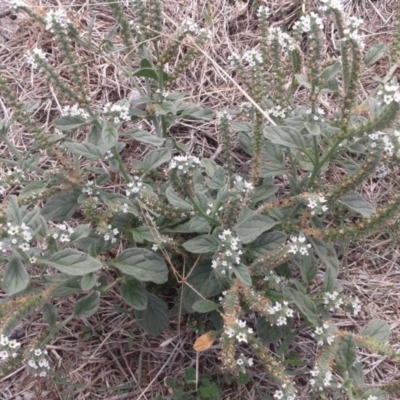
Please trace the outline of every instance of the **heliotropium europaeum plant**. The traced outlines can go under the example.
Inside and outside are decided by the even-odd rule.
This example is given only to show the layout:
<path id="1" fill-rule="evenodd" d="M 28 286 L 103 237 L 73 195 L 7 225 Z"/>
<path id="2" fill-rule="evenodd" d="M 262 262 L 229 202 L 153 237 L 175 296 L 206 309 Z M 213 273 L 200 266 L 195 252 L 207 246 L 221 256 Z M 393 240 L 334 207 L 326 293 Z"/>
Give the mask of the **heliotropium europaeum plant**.
<path id="1" fill-rule="evenodd" d="M 356 352 L 362 347 L 382 354 L 395 363 L 400 356 L 385 344 L 389 336 L 388 323 L 374 319 L 358 334 L 339 330 L 332 319 L 337 312 L 357 314 L 361 308 L 360 300 L 347 296 L 337 278 L 341 267 L 334 244 L 347 240 L 360 240 L 391 223 L 399 211 L 400 195 L 377 207 L 365 201 L 357 191 L 368 177 L 383 178 L 390 166 L 398 164 L 400 144 L 396 123 L 400 97 L 393 66 L 372 94 L 360 103 L 358 92 L 363 66 L 371 66 L 389 50 L 381 45 L 365 50 L 358 28 L 363 22 L 355 18 L 345 19 L 341 2 L 324 0 L 321 11 L 303 15 L 288 33 L 269 25 L 269 9 L 263 5 L 258 11 L 261 50 L 250 49 L 242 55 L 233 54 L 229 61 L 237 70 L 252 100 L 236 111 L 220 110 L 215 117 L 222 147 L 221 163 L 190 153 L 170 135 L 168 129 L 176 120 L 213 120 L 214 113 L 186 102 L 184 94 L 169 91 L 210 36 L 191 21 L 184 22 L 169 43 L 163 43 L 160 1 L 135 1 L 136 21 L 127 21 L 120 4 L 110 2 L 124 47 L 113 44 L 118 29 L 112 29 L 99 48 L 77 32 L 66 12 L 59 10 L 40 18 L 22 2 L 13 2 L 16 7 L 47 26 L 70 70 L 71 86 L 60 78 L 43 49 L 34 48 L 26 58 L 32 69 L 47 76 L 65 104 L 59 117 L 52 121 L 51 133 L 30 115 L 31 106 L 20 103 L 0 74 L 0 91 L 15 114 L 2 124 L 1 137 L 14 159 L 2 161 L 5 167 L 0 189 L 5 199 L 1 212 L 1 237 L 2 287 L 8 298 L 0 307 L 2 372 L 15 368 L 22 358 L 18 353 L 19 345 L 7 337 L 20 319 L 40 307 L 50 328 L 25 355 L 29 371 L 42 377 L 51 371 L 44 348 L 72 318 L 89 318 L 101 305 L 101 296 L 116 285 L 128 306 L 134 309 L 138 325 L 154 336 L 168 328 L 170 310 L 162 297 L 154 295 L 157 287 L 180 289 L 175 304 L 181 314 L 211 314 L 215 332 L 207 333 L 210 345 L 217 336 L 220 341 L 222 364 L 234 374 L 250 373 L 253 367 L 261 364 L 271 377 L 273 399 L 302 399 L 297 378 L 305 374 L 315 395 L 346 396 L 352 399 L 384 399 L 399 389 L 400 383 L 365 389 L 363 367 Z M 90 104 L 85 85 L 74 59 L 71 43 L 99 52 L 129 78 L 133 88 L 129 98 L 99 108 Z M 308 370 L 296 369 L 291 344 L 306 334 L 315 339 L 315 360 L 309 360 Z M 8 139 L 9 125 L 15 121 L 27 126 L 36 140 L 27 154 L 22 154 Z M 51 298 L 82 293 L 71 315 L 60 322 Z M 324 19 L 329 18 L 337 25 L 337 54 L 324 54 Z M 129 140 L 148 147 L 142 159 L 128 162 L 120 154 Z M 251 162 L 249 169 L 238 172 L 232 153 L 233 134 Z M 126 52 L 137 67 L 134 71 L 110 57 L 113 52 Z M 327 116 L 320 99 L 328 94 L 339 104 L 333 116 Z M 60 166 L 52 170 L 40 165 L 39 150 L 45 150 Z M 327 180 L 328 172 L 338 166 L 348 170 L 345 179 L 333 183 Z M 297 104 L 295 90 L 306 91 L 308 104 Z M 133 124 L 145 120 L 155 133 L 138 128 Z M 307 37 L 307 53 L 300 51 L 300 39 Z M 244 357 L 241 345 L 249 348 L 254 357 Z M 356 109 L 366 107 L 369 115 L 361 117 Z M 166 66 L 176 56 L 175 68 L 170 72 Z M 183 42 L 187 48 L 183 56 L 177 52 Z M 111 182 L 109 170 L 117 177 Z"/>

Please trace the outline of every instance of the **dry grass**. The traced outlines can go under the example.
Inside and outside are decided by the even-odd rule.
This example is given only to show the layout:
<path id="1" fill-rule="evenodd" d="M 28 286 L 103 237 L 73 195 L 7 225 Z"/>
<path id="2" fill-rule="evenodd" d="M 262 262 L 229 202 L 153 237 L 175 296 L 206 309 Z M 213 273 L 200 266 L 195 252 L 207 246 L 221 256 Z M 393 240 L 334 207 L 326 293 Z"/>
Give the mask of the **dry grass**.
<path id="1" fill-rule="evenodd" d="M 53 381 L 33 379 L 23 368 L 0 381 L 0 399 L 109 399 L 149 400 L 168 393 L 163 384 L 164 376 L 171 376 L 181 380 L 186 368 L 198 365 L 201 372 L 218 373 L 218 344 L 197 359 L 192 347 L 196 335 L 182 325 L 172 322 L 170 331 L 155 339 L 144 335 L 137 327 L 131 315 L 116 313 L 114 306 L 124 306 L 117 291 L 111 291 L 102 301 L 101 310 L 90 319 L 73 321 L 48 348 L 58 378 Z M 228 105 L 233 109 L 245 99 L 235 80 L 235 74 L 227 60 L 232 52 L 242 53 L 247 49 L 257 45 L 255 10 L 243 1 L 165 0 L 163 4 L 165 19 L 165 38 L 171 35 L 179 24 L 188 18 L 198 21 L 206 21 L 205 27 L 211 29 L 212 37 L 203 52 L 191 65 L 186 74 L 176 82 L 174 90 L 186 92 L 199 105 L 217 110 Z M 341 249 L 348 261 L 340 277 L 346 293 L 360 298 L 364 305 L 361 315 L 354 319 L 338 314 L 334 320 L 343 330 L 358 331 L 370 318 L 384 318 L 392 328 L 391 344 L 400 351 L 400 322 L 398 305 L 400 301 L 400 269 L 398 265 L 400 250 L 396 233 L 388 230 L 364 243 L 351 243 Z M 32 73 L 22 56 L 26 51 L 36 46 L 53 53 L 52 60 L 62 74 L 65 68 L 53 48 L 52 36 L 35 22 L 21 16 L 16 19 L 7 13 L 7 6 L 0 0 L 0 71 L 8 80 L 21 101 L 40 100 L 42 104 L 34 116 L 51 130 L 49 122 L 58 114 L 63 103 L 39 73 Z M 95 107 L 127 97 L 132 88 L 126 78 L 106 59 L 77 48 L 77 59 L 82 61 L 91 102 Z M 377 39 L 389 43 L 394 22 L 392 1 L 361 0 L 347 3 L 346 11 L 365 19 L 363 32 L 367 37 L 367 47 Z M 107 6 L 99 1 L 83 0 L 68 2 L 56 1 L 66 6 L 79 31 L 84 32 L 92 16 L 97 17 L 91 39 L 98 44 L 115 23 Z M 192 153 L 217 159 L 221 150 L 214 123 L 180 124 L 170 129 L 177 140 L 187 145 Z M 254 383 L 239 387 L 222 383 L 223 377 L 219 372 L 225 399 L 262 399 L 261 394 L 268 386 L 267 375 L 259 368 L 254 368 Z M 367 382 L 389 382 L 400 375 L 398 367 L 373 354 L 364 354 L 363 359 L 367 372 Z M 273 25 L 290 27 L 300 11 L 299 2 L 288 0 L 266 1 L 273 10 Z M 22 321 L 15 334 L 25 345 L 47 328 L 40 313 Z M 389 197 L 398 191 L 398 185 L 385 180 L 379 182 L 379 186 L 372 180 L 365 183 L 364 193 L 372 202 Z M 11 140 L 20 151 L 27 151 L 33 142 L 33 136 L 19 125 L 15 123 L 11 129 Z M 312 360 L 314 345 L 310 338 L 304 337 L 296 345 L 296 350 L 307 360 Z M 373 78 L 377 71 L 370 70 L 363 77 L 361 99 L 377 85 Z M 63 298 L 54 301 L 60 316 L 68 316 L 73 306 L 73 299 Z M 146 149 L 128 144 L 126 157 L 139 158 Z M 338 106 L 331 97 L 325 95 L 321 104 L 329 114 Z M 44 11 L 57 4 L 44 0 L 31 0 L 31 4 Z M 297 379 L 303 389 L 301 398 L 308 399 L 307 375 Z M 11 112 L 0 97 L 0 116 L 8 118 Z M 50 169 L 56 166 L 43 152 L 40 164 Z M 90 328 L 96 335 L 84 341 L 82 327 Z M 296 101 L 307 103 L 305 92 L 299 89 Z M 0 158 L 11 157 L 4 145 L 0 150 Z M 235 156 L 240 169 L 244 160 L 239 151 Z M 379 75 L 383 76 L 388 65 L 381 61 Z M 134 17 L 134 10 L 130 6 L 125 10 L 128 18 Z M 121 55 L 115 54 L 113 59 L 123 65 L 125 61 Z M 304 5 L 310 9 L 317 6 L 316 0 Z M 330 38 L 330 27 L 326 33 Z"/>

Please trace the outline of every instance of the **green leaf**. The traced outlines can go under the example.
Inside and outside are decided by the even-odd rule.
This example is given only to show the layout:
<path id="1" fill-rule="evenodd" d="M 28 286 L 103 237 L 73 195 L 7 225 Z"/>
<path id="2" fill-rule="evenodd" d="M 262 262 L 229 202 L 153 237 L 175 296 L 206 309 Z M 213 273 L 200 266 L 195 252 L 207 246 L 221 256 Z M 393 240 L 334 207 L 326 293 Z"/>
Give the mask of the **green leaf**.
<path id="1" fill-rule="evenodd" d="M 53 124 L 55 128 L 60 130 L 63 131 L 70 131 L 84 126 L 89 122 L 87 121 L 81 117 L 75 116 L 65 116 L 58 119 L 54 120 Z"/>
<path id="2" fill-rule="evenodd" d="M 70 142 L 66 142 L 62 145 L 70 150 L 74 154 L 80 155 L 83 156 L 89 160 L 97 160 L 102 157 L 102 153 L 100 151 L 96 146 L 89 142 L 81 143 Z"/>
<path id="3" fill-rule="evenodd" d="M 379 342 L 384 343 L 388 341 L 390 336 L 390 326 L 386 321 L 378 319 L 373 319 L 365 325 L 361 332 L 361 335 L 372 338 Z"/>
<path id="4" fill-rule="evenodd" d="M 56 325 L 58 313 L 56 307 L 50 303 L 46 303 L 43 307 L 42 312 L 45 319 L 48 324 L 51 328 L 55 326 Z"/>
<path id="5" fill-rule="evenodd" d="M 164 331 L 168 329 L 169 325 L 169 312 L 167 304 L 161 299 L 152 294 L 148 293 L 148 305 L 146 310 L 136 310 L 135 314 L 138 325 L 152 336 L 157 336 Z"/>
<path id="6" fill-rule="evenodd" d="M 30 114 L 37 110 L 40 106 L 41 102 L 40 100 L 29 100 L 22 103 L 22 110 L 23 110 Z"/>
<path id="7" fill-rule="evenodd" d="M 369 203 L 366 201 L 359 195 L 355 193 L 354 193 L 343 196 L 342 199 L 339 201 L 353 211 L 360 214 L 364 217 L 366 218 L 370 218 L 376 211 L 374 207 Z"/>
<path id="8" fill-rule="evenodd" d="M 213 270 L 210 265 L 211 263 L 203 264 L 198 265 L 190 276 L 187 280 L 188 284 L 183 286 L 182 293 L 182 304 L 185 310 L 190 313 L 194 311 L 192 307 L 195 302 L 202 299 L 202 297 L 207 298 L 218 295 L 221 291 L 217 281 L 213 273 Z"/>
<path id="9" fill-rule="evenodd" d="M 317 276 L 318 270 L 318 264 L 316 259 L 314 255 L 310 253 L 306 255 L 301 255 L 298 259 L 296 256 L 294 259 L 295 262 L 299 267 L 301 275 L 303 281 L 308 284 Z"/>
<path id="10" fill-rule="evenodd" d="M 201 120 L 209 121 L 213 120 L 214 116 L 214 112 L 210 110 L 205 109 L 198 107 L 191 107 L 186 109 L 179 115 L 179 116 L 184 119 L 188 119 Z"/>
<path id="11" fill-rule="evenodd" d="M 137 310 L 146 310 L 148 303 L 148 298 L 147 293 L 145 289 L 141 283 L 137 280 L 133 278 L 129 278 L 123 280 L 121 287 L 121 296 L 126 303 L 132 307 Z"/>
<path id="12" fill-rule="evenodd" d="M 8 202 L 7 209 L 7 217 L 8 221 L 14 224 L 19 225 L 21 224 L 22 220 L 22 216 L 18 203 L 17 198 L 15 195 L 11 195 Z"/>
<path id="13" fill-rule="evenodd" d="M 134 277 L 140 281 L 151 281 L 155 283 L 161 284 L 166 282 L 168 278 L 168 269 L 163 258 L 162 258 L 153 252 L 143 248 L 129 248 L 123 251 L 115 260 L 109 263 L 112 266 L 120 270 L 126 274 Z"/>
<path id="14" fill-rule="evenodd" d="M 168 115 L 173 115 L 175 116 L 177 111 L 175 103 L 166 101 L 164 101 L 160 104 L 156 103 L 154 105 L 156 115 L 162 116 L 161 115 L 167 116 Z"/>
<path id="15" fill-rule="evenodd" d="M 102 128 L 101 135 L 102 140 L 101 149 L 104 152 L 110 149 L 115 146 L 118 142 L 119 135 L 117 129 L 113 126 L 109 125 L 105 123 Z"/>
<path id="16" fill-rule="evenodd" d="M 143 162 L 143 168 L 145 172 L 148 172 L 155 169 L 161 165 L 167 162 L 169 162 L 171 158 L 171 154 L 170 150 L 162 148 L 163 149 L 154 150 L 150 152 L 144 157 Z"/>
<path id="17" fill-rule="evenodd" d="M 21 259 L 17 256 L 13 256 L 9 261 L 6 266 L 3 278 L 2 288 L 6 293 L 9 296 L 13 295 L 22 291 L 28 287 L 30 280 L 29 275 Z"/>
<path id="18" fill-rule="evenodd" d="M 52 255 L 50 259 L 41 259 L 37 260 L 37 264 L 46 264 L 55 268 L 61 272 L 69 275 L 76 276 L 83 276 L 87 274 L 87 273 L 99 271 L 103 266 L 101 262 L 85 253 L 74 249 L 64 249 Z"/>
<path id="19" fill-rule="evenodd" d="M 192 308 L 196 311 L 200 313 L 207 313 L 212 311 L 218 308 L 220 305 L 212 301 L 206 299 L 204 300 L 203 299 L 196 301 L 192 306 Z"/>
<path id="20" fill-rule="evenodd" d="M 75 212 L 79 207 L 77 200 L 81 193 L 80 189 L 76 189 L 71 191 L 65 191 L 61 192 L 50 198 L 41 211 L 42 216 L 48 221 L 66 221 L 70 219 Z"/>
<path id="21" fill-rule="evenodd" d="M 139 142 L 151 145 L 157 147 L 158 147 L 164 144 L 165 140 L 165 139 L 159 137 L 149 133 L 149 132 L 138 129 L 134 129 L 133 131 L 129 131 L 123 135 L 128 136 Z"/>
<path id="22" fill-rule="evenodd" d="M 284 245 L 287 240 L 287 235 L 282 232 L 277 231 L 268 232 L 263 234 L 256 240 L 247 247 L 247 251 L 250 256 L 257 258 L 261 257 L 265 254 L 274 250 L 280 246 Z"/>
<path id="23" fill-rule="evenodd" d="M 217 239 L 213 235 L 208 234 L 204 235 L 201 235 L 187 241 L 182 246 L 188 251 L 195 254 L 213 254 L 217 251 L 219 243 Z"/>
<path id="24" fill-rule="evenodd" d="M 379 41 L 370 49 L 369 49 L 365 55 L 364 60 L 365 65 L 368 67 L 372 65 L 382 58 L 384 55 L 388 56 L 389 52 L 387 47 L 385 43 Z"/>
<path id="25" fill-rule="evenodd" d="M 337 257 L 336 252 L 332 244 L 329 244 L 317 239 L 308 238 L 309 241 L 313 246 L 318 256 L 321 260 L 328 268 L 332 268 L 337 274 L 339 270 L 339 262 Z"/>
<path id="26" fill-rule="evenodd" d="M 317 136 L 321 134 L 321 130 L 319 125 L 315 122 L 305 122 L 304 125 L 310 135 Z"/>
<path id="27" fill-rule="evenodd" d="M 327 82 L 334 78 L 339 71 L 340 73 L 341 67 L 341 63 L 338 61 L 324 69 L 320 75 L 321 80 L 322 80 L 325 82 Z"/>
<path id="28" fill-rule="evenodd" d="M 357 348 L 356 343 L 353 337 L 349 335 L 341 338 L 339 342 L 335 356 L 337 363 L 343 368 L 347 370 L 356 362 L 357 358 Z"/>
<path id="29" fill-rule="evenodd" d="M 248 267 L 242 264 L 238 264 L 240 265 L 233 265 L 233 271 L 238 279 L 246 286 L 252 287 L 252 282 L 251 277 L 248 270 Z"/>
<path id="30" fill-rule="evenodd" d="M 137 70 L 132 74 L 133 76 L 149 78 L 153 80 L 158 81 L 159 79 L 158 73 L 152 68 L 141 68 Z"/>
<path id="31" fill-rule="evenodd" d="M 262 233 L 269 230 L 277 224 L 272 218 L 264 215 L 255 215 L 240 223 L 234 228 L 237 234 L 240 239 L 244 244 L 248 244 L 252 242 L 258 238 Z"/>
<path id="32" fill-rule="evenodd" d="M 168 186 L 166 193 L 167 198 L 170 204 L 176 207 L 181 207 L 191 209 L 193 208 L 193 206 L 184 200 L 179 197 L 174 191 L 172 187 L 173 186 Z"/>
<path id="33" fill-rule="evenodd" d="M 294 148 L 303 149 L 306 147 L 303 137 L 299 132 L 299 131 L 289 127 L 283 126 L 274 126 L 266 125 L 263 130 L 264 134 L 264 137 L 268 139 L 273 143 L 279 145 L 290 148 Z"/>
<path id="34" fill-rule="evenodd" d="M 85 275 L 84 275 L 81 280 L 81 286 L 82 290 L 86 290 L 85 291 L 93 289 L 97 281 L 97 278 L 95 274 L 93 273 L 89 273 Z"/>
<path id="35" fill-rule="evenodd" d="M 83 298 L 77 301 L 74 308 L 74 316 L 80 318 L 88 318 L 94 314 L 98 310 L 100 303 L 100 295 L 98 291 L 94 291 L 89 294 Z"/>
<path id="36" fill-rule="evenodd" d="M 69 244 L 71 244 L 82 238 L 87 237 L 88 237 L 91 231 L 90 224 L 81 224 L 83 225 L 78 225 L 70 236 L 70 240 Z"/>
<path id="37" fill-rule="evenodd" d="M 318 316 L 318 312 L 317 308 L 315 304 L 310 297 L 292 288 L 286 287 L 282 290 L 287 299 L 292 301 L 302 315 L 311 325 L 315 326 L 319 326 L 320 322 Z"/>
<path id="38" fill-rule="evenodd" d="M 311 84 L 308 80 L 308 79 L 307 75 L 296 74 L 295 77 L 299 85 L 306 87 L 307 89 L 311 89 Z"/>

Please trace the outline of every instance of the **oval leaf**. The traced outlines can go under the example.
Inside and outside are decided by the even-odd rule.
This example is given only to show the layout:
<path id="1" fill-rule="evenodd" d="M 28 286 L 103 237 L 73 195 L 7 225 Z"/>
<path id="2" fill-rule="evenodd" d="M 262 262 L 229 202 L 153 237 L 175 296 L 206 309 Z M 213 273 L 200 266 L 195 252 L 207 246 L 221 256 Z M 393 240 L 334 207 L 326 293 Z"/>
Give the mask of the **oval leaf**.
<path id="1" fill-rule="evenodd" d="M 167 304 L 161 299 L 152 294 L 148 294 L 148 307 L 143 311 L 137 310 L 135 314 L 137 321 L 140 327 L 153 336 L 157 336 L 162 332 L 168 329 L 169 323 L 169 312 Z"/>
<path id="2" fill-rule="evenodd" d="M 61 272 L 69 275 L 78 276 L 82 276 L 87 274 L 93 272 L 100 270 L 103 266 L 101 262 L 85 253 L 74 249 L 65 249 L 56 253 L 49 259 L 45 259 L 37 260 L 37 264 L 46 264 L 55 268 Z"/>
<path id="3" fill-rule="evenodd" d="M 93 291 L 93 292 L 81 299 L 76 302 L 74 309 L 74 313 L 75 317 L 88 318 L 94 314 L 97 310 L 100 304 L 100 295 L 98 291 Z"/>
<path id="4" fill-rule="evenodd" d="M 346 206 L 353 211 L 354 211 L 360 214 L 364 217 L 366 218 L 370 218 L 372 214 L 376 212 L 375 208 L 365 200 L 359 195 L 355 193 L 353 193 L 347 195 L 342 198 L 340 202 Z"/>
<path id="5" fill-rule="evenodd" d="M 196 311 L 200 313 L 205 313 L 210 312 L 218 308 L 219 306 L 219 304 L 213 302 L 213 301 L 205 299 L 203 299 L 195 302 L 192 306 L 192 308 Z"/>
<path id="6" fill-rule="evenodd" d="M 362 329 L 361 334 L 362 336 L 366 336 L 374 339 L 380 342 L 384 343 L 388 341 L 389 340 L 390 332 L 390 327 L 388 323 L 386 321 L 378 319 L 373 319 Z"/>
<path id="7" fill-rule="evenodd" d="M 9 296 L 13 295 L 20 292 L 28 287 L 30 281 L 28 272 L 26 270 L 24 265 L 19 257 L 13 256 L 7 264 L 5 269 L 2 288 L 7 294 Z"/>
<path id="8" fill-rule="evenodd" d="M 134 277 L 140 281 L 151 281 L 155 283 L 161 284 L 166 282 L 168 278 L 168 269 L 163 259 L 151 251 L 141 248 L 129 248 L 121 253 L 110 265 L 115 267 L 126 274 Z"/>
<path id="9" fill-rule="evenodd" d="M 236 226 L 235 230 L 240 239 L 244 244 L 248 244 L 252 242 L 259 237 L 262 233 L 271 229 L 276 223 L 272 218 L 262 215 L 256 215 L 240 223 Z"/>
<path id="10" fill-rule="evenodd" d="M 145 289 L 140 282 L 135 279 L 131 278 L 130 279 L 124 280 L 121 286 L 121 295 L 123 299 L 126 303 L 132 307 L 137 310 L 146 310 L 148 303 L 147 293 Z"/>
<path id="11" fill-rule="evenodd" d="M 188 251 L 195 254 L 212 254 L 216 252 L 219 244 L 217 240 L 214 236 L 208 234 L 206 235 L 202 235 L 195 238 L 189 240 L 182 245 Z"/>

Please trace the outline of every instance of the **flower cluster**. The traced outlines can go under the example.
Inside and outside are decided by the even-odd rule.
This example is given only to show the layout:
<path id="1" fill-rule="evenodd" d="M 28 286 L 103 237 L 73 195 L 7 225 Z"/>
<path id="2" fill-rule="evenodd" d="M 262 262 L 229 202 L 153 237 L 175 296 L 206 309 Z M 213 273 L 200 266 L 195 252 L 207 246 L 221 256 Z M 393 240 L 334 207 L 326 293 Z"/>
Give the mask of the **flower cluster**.
<path id="1" fill-rule="evenodd" d="M 276 274 L 276 272 L 272 270 L 268 271 L 267 270 L 265 277 L 264 276 L 264 281 L 268 282 L 269 286 L 273 288 L 274 288 L 277 286 L 282 286 L 287 284 L 287 279 Z"/>
<path id="2" fill-rule="evenodd" d="M 47 353 L 47 350 L 42 350 L 38 348 L 29 351 L 28 360 L 28 369 L 30 373 L 31 373 L 36 377 L 38 376 L 43 377 L 47 376 L 48 371 L 50 367 L 49 363 L 46 357 Z"/>
<path id="3" fill-rule="evenodd" d="M 13 12 L 15 12 L 16 11 L 18 7 L 26 7 L 27 5 L 24 1 L 20 0 L 9 0 L 9 2 L 8 2 Z"/>
<path id="4" fill-rule="evenodd" d="M 267 40 L 269 44 L 271 44 L 276 40 L 279 44 L 285 54 L 296 49 L 297 45 L 293 38 L 288 34 L 287 33 L 282 31 L 279 27 L 273 27 L 269 28 L 268 33 Z"/>
<path id="5" fill-rule="evenodd" d="M 216 113 L 216 117 L 217 123 L 219 123 L 220 124 L 222 120 L 228 120 L 228 121 L 232 120 L 232 116 L 228 111 L 224 110 Z"/>
<path id="6" fill-rule="evenodd" d="M 302 32 L 312 35 L 312 25 L 316 25 L 318 29 L 322 30 L 323 28 L 323 21 L 316 13 L 312 12 L 310 14 L 302 16 L 294 25 L 293 27 L 295 30 L 299 30 Z"/>
<path id="7" fill-rule="evenodd" d="M 358 32 L 358 28 L 362 25 L 364 21 L 362 19 L 355 17 L 350 17 L 347 22 L 347 26 L 344 32 L 345 38 L 344 36 L 343 40 L 347 40 L 347 38 L 353 40 L 358 43 L 361 48 L 365 47 L 364 46 L 363 40 L 359 33 Z"/>
<path id="8" fill-rule="evenodd" d="M 228 229 L 225 230 L 218 236 L 221 242 L 219 250 L 216 258 L 212 262 L 212 269 L 218 269 L 222 275 L 226 275 L 227 271 L 232 270 L 233 265 L 239 265 L 241 262 L 241 256 L 243 253 L 240 249 L 240 238 L 233 236 L 231 231 Z"/>
<path id="9" fill-rule="evenodd" d="M 254 362 L 253 358 L 249 358 L 245 357 L 243 353 L 242 352 L 236 362 L 238 366 L 244 368 L 242 367 L 247 366 L 252 367 L 254 363 Z"/>
<path id="10" fill-rule="evenodd" d="M 74 229 L 70 227 L 69 227 L 64 223 L 58 225 L 57 226 L 56 224 L 53 230 L 49 235 L 52 239 L 57 240 L 62 243 L 69 243 L 71 239 L 70 236 L 74 233 Z"/>
<path id="11" fill-rule="evenodd" d="M 106 114 L 111 114 L 113 117 L 113 121 L 116 125 L 122 121 L 126 121 L 124 122 L 130 121 L 129 109 L 129 105 L 123 105 L 107 103 L 104 108 L 103 113 Z"/>
<path id="12" fill-rule="evenodd" d="M 278 105 L 266 110 L 267 113 L 272 115 L 273 117 L 280 118 L 284 118 L 286 117 L 286 113 L 288 110 L 279 105 Z"/>
<path id="13" fill-rule="evenodd" d="M 391 157 L 395 155 L 400 158 L 400 132 L 396 130 L 390 135 L 384 132 L 378 131 L 372 134 L 368 135 L 370 142 L 370 147 L 375 148 L 378 141 L 382 141 L 383 145 L 383 149 L 388 156 Z"/>
<path id="14" fill-rule="evenodd" d="M 378 90 L 377 95 L 381 97 L 383 103 L 387 105 L 391 104 L 393 101 L 398 102 L 396 103 L 400 102 L 400 92 L 398 91 L 399 87 L 397 83 L 393 84 L 386 84 L 383 86 L 383 90 Z"/>
<path id="15" fill-rule="evenodd" d="M 97 192 L 97 188 L 95 184 L 95 181 L 91 180 L 89 180 L 84 188 L 82 188 L 82 192 L 83 194 L 87 194 L 88 196 L 92 196 L 96 194 Z"/>
<path id="16" fill-rule="evenodd" d="M 49 31 L 54 32 L 56 28 L 57 29 L 65 30 L 69 27 L 67 26 L 73 23 L 71 21 L 66 15 L 66 14 L 65 10 L 61 9 L 54 10 L 56 11 L 51 10 L 46 16 L 45 21 L 46 19 L 46 30 L 51 30 Z"/>
<path id="17" fill-rule="evenodd" d="M 253 69 L 258 65 L 262 64 L 263 62 L 262 56 L 260 52 L 254 49 L 253 49 L 245 52 L 243 56 L 243 60 L 247 65 L 248 63 L 249 67 Z"/>
<path id="18" fill-rule="evenodd" d="M 319 0 L 325 5 L 321 7 L 322 11 L 335 10 L 340 12 L 343 11 L 343 5 L 342 0 Z"/>
<path id="19" fill-rule="evenodd" d="M 257 11 L 257 17 L 261 18 L 268 18 L 270 14 L 270 11 L 268 7 L 266 6 L 260 6 Z"/>
<path id="20" fill-rule="evenodd" d="M 31 228 L 24 223 L 20 225 L 14 225 L 9 222 L 7 224 L 7 229 L 8 237 L 4 241 L 0 241 L 0 251 L 5 253 L 9 250 L 14 246 L 16 246 L 23 251 L 26 252 L 30 250 L 30 243 L 32 239 L 32 235 Z"/>
<path id="21" fill-rule="evenodd" d="M 115 237 L 120 233 L 118 229 L 116 228 L 114 228 L 113 230 L 112 225 L 108 225 L 108 231 L 104 233 L 104 237 L 103 235 L 104 240 L 108 242 L 109 241 L 113 244 L 117 242 L 118 239 Z"/>
<path id="22" fill-rule="evenodd" d="M 312 210 L 311 213 L 312 216 L 324 213 L 328 211 L 328 207 L 323 204 L 327 201 L 326 200 L 323 195 L 317 194 L 309 194 L 308 202 L 307 206 Z"/>
<path id="23" fill-rule="evenodd" d="M 332 291 L 334 292 L 325 292 L 322 294 L 323 300 L 323 302 L 327 309 L 332 312 L 336 309 L 340 309 L 343 305 L 344 303 L 343 299 L 337 291 Z"/>
<path id="24" fill-rule="evenodd" d="M 6 360 L 10 357 L 14 358 L 18 356 L 17 355 L 16 351 L 21 345 L 20 343 L 15 340 L 11 340 L 2 334 L 0 336 L 0 360 Z"/>
<path id="25" fill-rule="evenodd" d="M 318 389 L 316 390 L 322 391 L 327 387 L 334 387 L 338 389 L 342 387 L 342 386 L 333 375 L 331 371 L 326 371 L 325 373 L 321 373 L 321 371 L 317 368 L 319 367 L 314 367 L 314 368 L 310 373 L 313 378 L 309 380 L 312 387 Z"/>
<path id="26" fill-rule="evenodd" d="M 169 165 L 169 169 L 172 170 L 172 169 L 176 169 L 180 171 L 185 174 L 189 171 L 195 170 L 196 166 L 200 164 L 200 161 L 198 157 L 193 156 L 189 155 L 190 156 L 174 156 Z"/>
<path id="27" fill-rule="evenodd" d="M 254 188 L 253 184 L 252 183 L 245 180 L 241 176 L 237 175 L 238 176 L 235 176 L 234 184 L 236 188 L 239 192 L 245 193 L 246 195 L 252 192 Z"/>
<path id="28" fill-rule="evenodd" d="M 347 300 L 346 305 L 350 310 L 352 312 L 353 316 L 357 316 L 361 310 L 361 305 L 362 307 L 361 301 L 356 297 L 353 299 L 351 299 L 351 298 Z"/>
<path id="29" fill-rule="evenodd" d="M 240 64 L 240 59 L 241 61 L 240 55 L 234 52 L 228 57 L 228 60 L 231 66 L 238 66 L 236 65 Z"/>
<path id="30" fill-rule="evenodd" d="M 194 22 L 192 20 L 188 19 L 182 24 L 181 28 L 181 32 L 184 33 L 188 33 L 193 35 L 197 35 L 199 34 L 199 30 L 198 25 Z"/>
<path id="31" fill-rule="evenodd" d="M 292 318 L 294 314 L 294 310 L 289 307 L 289 303 L 287 301 L 283 301 L 283 303 L 278 302 L 273 306 L 268 309 L 269 315 L 268 319 L 271 324 L 274 325 L 280 326 L 287 325 L 287 318 Z"/>
<path id="32" fill-rule="evenodd" d="M 80 117 L 86 120 L 87 119 L 89 119 L 89 115 L 87 111 L 86 111 L 77 104 L 72 105 L 74 106 L 67 106 L 62 109 L 62 115 L 65 116 L 73 116 Z"/>
<path id="33" fill-rule="evenodd" d="M 246 321 L 235 319 L 235 324 L 226 329 L 224 333 L 226 335 L 230 338 L 234 338 L 235 337 L 238 342 L 244 342 L 248 343 L 248 335 L 250 335 L 254 333 L 253 329 L 251 327 L 247 327 L 246 325 Z"/>
<path id="34" fill-rule="evenodd" d="M 126 195 L 126 196 L 130 196 L 132 194 L 138 194 L 141 189 L 143 185 L 143 183 L 140 177 L 136 176 L 133 176 L 132 181 L 127 184 Z"/>
<path id="35" fill-rule="evenodd" d="M 26 56 L 28 63 L 31 65 L 33 69 L 37 69 L 39 65 L 38 64 L 38 59 L 40 59 L 44 60 L 46 57 L 46 53 L 42 50 L 38 48 L 34 48 L 34 49 L 27 53 Z"/>
<path id="36" fill-rule="evenodd" d="M 296 236 L 291 236 L 291 239 L 290 237 L 292 243 L 290 248 L 287 252 L 295 254 L 299 252 L 302 255 L 308 255 L 308 249 L 311 248 L 311 244 L 307 244 L 305 236 L 300 234 L 297 238 Z"/>
<path id="37" fill-rule="evenodd" d="M 296 398 L 294 395 L 288 394 L 285 393 L 286 385 L 285 383 L 282 387 L 285 390 L 276 390 L 274 393 L 273 398 L 279 400 L 295 400 Z"/>
<path id="38" fill-rule="evenodd" d="M 335 338 L 334 333 L 334 327 L 329 324 L 330 323 L 324 322 L 322 326 L 318 327 L 316 327 L 314 331 L 311 335 L 313 337 L 317 340 L 317 345 L 322 346 L 325 342 L 329 345 L 330 345 L 334 342 Z"/>

